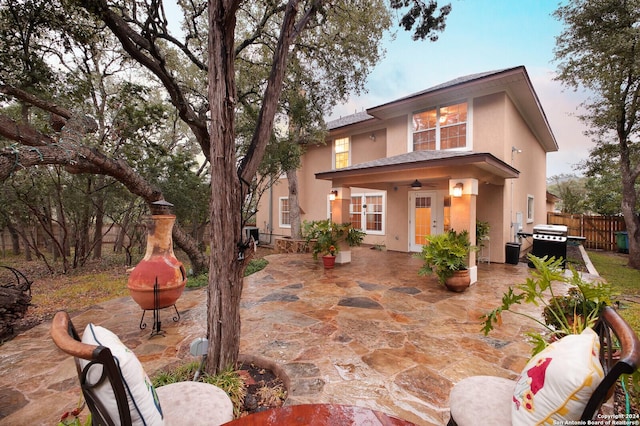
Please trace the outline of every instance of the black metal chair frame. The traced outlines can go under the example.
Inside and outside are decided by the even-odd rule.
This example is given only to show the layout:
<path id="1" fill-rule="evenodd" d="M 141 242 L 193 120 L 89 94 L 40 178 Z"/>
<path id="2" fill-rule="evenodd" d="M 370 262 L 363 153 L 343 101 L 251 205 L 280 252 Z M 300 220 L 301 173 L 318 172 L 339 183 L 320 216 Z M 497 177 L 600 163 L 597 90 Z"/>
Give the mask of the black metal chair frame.
<path id="1" fill-rule="evenodd" d="M 93 425 L 104 425 L 111 426 L 132 424 L 127 397 L 119 369 L 116 365 L 110 349 L 103 346 L 88 345 L 82 342 L 67 312 L 58 312 L 54 317 L 51 329 L 51 333 L 54 343 L 63 351 L 74 356 L 75 363 L 83 395 L 88 408 L 91 413 Z M 109 383 L 114 393 L 118 409 L 119 419 L 111 418 L 102 402 L 96 395 L 95 388 L 102 384 L 106 379 Z M 102 373 L 97 382 L 91 382 L 88 377 L 90 369 L 94 368 L 100 364 Z M 79 359 L 89 360 L 83 369 Z"/>

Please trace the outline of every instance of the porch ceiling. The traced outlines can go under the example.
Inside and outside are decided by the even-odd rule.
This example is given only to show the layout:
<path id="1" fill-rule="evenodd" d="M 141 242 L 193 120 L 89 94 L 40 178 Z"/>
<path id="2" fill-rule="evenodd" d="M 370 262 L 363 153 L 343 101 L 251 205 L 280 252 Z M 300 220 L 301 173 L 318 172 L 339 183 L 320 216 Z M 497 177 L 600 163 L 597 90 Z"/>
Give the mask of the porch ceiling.
<path id="1" fill-rule="evenodd" d="M 383 158 L 336 170 L 315 173 L 316 179 L 330 180 L 336 185 L 353 186 L 386 182 L 398 183 L 411 181 L 417 179 L 434 181 L 443 179 L 460 178 L 475 178 L 484 183 L 503 185 L 505 180 L 519 177 L 519 171 L 496 157 L 489 153 L 479 153 L 464 151 L 417 151 L 391 157 Z"/>

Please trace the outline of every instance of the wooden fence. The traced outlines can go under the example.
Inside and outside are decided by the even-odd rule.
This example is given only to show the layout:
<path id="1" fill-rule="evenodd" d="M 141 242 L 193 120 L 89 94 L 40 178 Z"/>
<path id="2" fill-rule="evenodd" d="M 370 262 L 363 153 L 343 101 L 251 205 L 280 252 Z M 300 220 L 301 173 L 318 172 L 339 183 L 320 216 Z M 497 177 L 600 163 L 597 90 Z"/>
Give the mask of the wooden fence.
<path id="1" fill-rule="evenodd" d="M 547 224 L 560 225 L 566 225 L 568 228 L 568 236 L 580 236 L 586 238 L 584 244 L 585 248 L 592 249 L 598 249 L 610 251 L 614 251 L 618 250 L 616 233 L 627 230 L 623 217 L 619 216 L 601 216 L 577 215 L 547 212 Z"/>

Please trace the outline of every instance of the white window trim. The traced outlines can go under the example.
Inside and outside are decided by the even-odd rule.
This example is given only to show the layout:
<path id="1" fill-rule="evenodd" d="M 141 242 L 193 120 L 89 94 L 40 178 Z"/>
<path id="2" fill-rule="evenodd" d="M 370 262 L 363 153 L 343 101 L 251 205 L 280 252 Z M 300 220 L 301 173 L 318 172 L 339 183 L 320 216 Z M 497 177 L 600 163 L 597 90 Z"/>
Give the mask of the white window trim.
<path id="1" fill-rule="evenodd" d="M 291 224 L 286 224 L 282 223 L 282 212 L 283 214 L 282 207 L 282 200 L 287 200 L 290 198 L 288 197 L 279 197 L 278 202 L 278 217 L 279 227 L 282 228 L 291 228 Z M 290 215 L 290 210 L 289 213 Z"/>
<path id="2" fill-rule="evenodd" d="M 454 148 L 446 149 L 446 151 L 471 151 L 473 148 L 473 142 L 472 138 L 473 132 L 473 98 L 469 98 L 458 101 L 444 103 L 411 112 L 407 117 L 408 125 L 408 135 L 407 146 L 408 152 L 413 152 L 413 116 L 414 114 L 434 109 L 436 109 L 438 115 L 436 123 L 437 123 L 436 132 L 436 151 L 440 151 L 440 136 L 439 113 L 440 108 L 466 102 L 467 104 L 467 117 L 466 140 L 467 142 L 465 147 Z"/>
<path id="3" fill-rule="evenodd" d="M 351 166 L 352 154 L 351 156 L 352 146 L 352 142 L 351 137 L 347 136 L 345 137 L 335 138 L 332 144 L 332 168 L 336 170 L 336 141 L 342 139 L 347 139 L 348 141 L 348 149 L 347 154 L 348 156 L 347 167 Z"/>
<path id="4" fill-rule="evenodd" d="M 533 223 L 534 221 L 535 207 L 535 199 L 534 195 L 528 194 L 527 197 L 527 220 L 526 218 L 527 223 Z"/>
<path id="5" fill-rule="evenodd" d="M 381 223 L 383 228 L 379 231 L 375 230 L 360 229 L 368 235 L 385 235 L 386 213 L 387 208 L 386 197 L 386 191 L 381 192 L 375 192 L 353 193 L 352 192 L 351 197 L 363 197 L 362 206 L 366 205 L 366 196 L 382 196 L 382 212 L 379 213 L 382 217 Z M 363 213 L 362 224 L 366 227 L 366 211 L 363 207 Z M 352 213 L 351 208 L 351 204 L 350 202 L 349 212 L 350 216 Z"/>

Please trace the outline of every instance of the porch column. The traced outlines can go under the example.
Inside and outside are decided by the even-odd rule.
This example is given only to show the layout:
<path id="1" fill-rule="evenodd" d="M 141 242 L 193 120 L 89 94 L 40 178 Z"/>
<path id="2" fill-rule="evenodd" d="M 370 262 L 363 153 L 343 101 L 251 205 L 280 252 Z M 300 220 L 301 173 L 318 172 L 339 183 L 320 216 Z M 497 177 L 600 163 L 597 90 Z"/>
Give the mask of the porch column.
<path id="1" fill-rule="evenodd" d="M 476 246 L 476 204 L 478 192 L 478 183 L 477 179 L 468 178 L 470 179 L 453 179 L 449 181 L 449 193 L 451 197 L 451 214 L 450 218 L 451 224 L 451 228 L 458 232 L 465 230 L 468 231 L 471 244 Z M 477 282 L 476 252 L 471 252 L 469 256 L 469 261 L 467 266 L 470 272 L 471 284 Z"/>
<path id="2" fill-rule="evenodd" d="M 337 192 L 335 199 L 331 204 L 331 218 L 332 222 L 339 224 L 350 222 L 350 215 L 349 211 L 351 199 L 351 187 L 339 187 L 331 189 Z M 339 250 L 336 256 L 336 263 L 340 264 L 349 263 L 351 262 L 351 255 L 350 248 L 346 242 L 342 242 L 339 246 Z"/>

